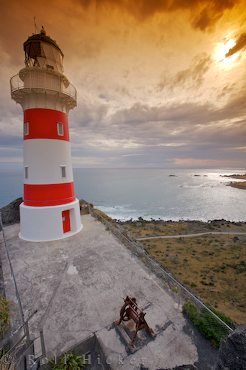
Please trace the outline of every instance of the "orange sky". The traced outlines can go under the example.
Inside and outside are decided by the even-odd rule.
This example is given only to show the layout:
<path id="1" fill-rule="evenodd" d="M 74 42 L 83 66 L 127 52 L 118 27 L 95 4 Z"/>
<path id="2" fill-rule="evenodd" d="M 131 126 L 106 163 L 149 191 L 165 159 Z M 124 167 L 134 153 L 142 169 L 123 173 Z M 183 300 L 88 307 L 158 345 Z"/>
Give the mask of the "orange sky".
<path id="1" fill-rule="evenodd" d="M 1 62 L 0 81 L 2 86 L 0 108 L 1 162 L 21 162 L 21 135 L 22 111 L 10 98 L 9 78 L 18 72 L 23 65 L 24 56 L 22 46 L 27 37 L 34 32 L 34 15 L 39 30 L 43 24 L 49 36 L 55 39 L 65 55 L 65 73 L 78 90 L 78 106 L 70 115 L 72 148 L 75 166 L 94 167 L 245 167 L 246 151 L 246 56 L 246 14 L 244 1 L 172 0 L 100 0 L 96 1 L 84 0 L 62 1 L 54 0 L 38 2 L 1 0 L 0 43 Z"/>

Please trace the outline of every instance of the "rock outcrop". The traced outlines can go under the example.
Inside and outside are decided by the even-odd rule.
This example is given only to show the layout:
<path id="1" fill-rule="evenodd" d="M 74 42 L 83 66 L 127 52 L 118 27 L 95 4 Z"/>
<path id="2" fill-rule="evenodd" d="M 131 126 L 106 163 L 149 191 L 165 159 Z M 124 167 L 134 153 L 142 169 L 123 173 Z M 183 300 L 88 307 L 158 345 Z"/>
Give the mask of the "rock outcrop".
<path id="1" fill-rule="evenodd" d="M 6 206 L 2 208 L 1 207 L 2 220 L 4 225 L 7 225 L 17 223 L 20 221 L 20 214 L 19 207 L 23 200 L 22 198 L 17 198 L 17 199 L 10 203 Z"/>
<path id="2" fill-rule="evenodd" d="M 215 370 L 246 370 L 246 325 L 240 326 L 234 331 L 225 339 L 221 342 L 219 352 L 219 356 L 217 364 Z"/>
<path id="3" fill-rule="evenodd" d="M 80 211 L 81 215 L 89 214 L 91 209 L 93 208 L 93 204 L 92 204 L 88 202 L 83 199 L 81 199 L 79 200 L 80 206 Z"/>

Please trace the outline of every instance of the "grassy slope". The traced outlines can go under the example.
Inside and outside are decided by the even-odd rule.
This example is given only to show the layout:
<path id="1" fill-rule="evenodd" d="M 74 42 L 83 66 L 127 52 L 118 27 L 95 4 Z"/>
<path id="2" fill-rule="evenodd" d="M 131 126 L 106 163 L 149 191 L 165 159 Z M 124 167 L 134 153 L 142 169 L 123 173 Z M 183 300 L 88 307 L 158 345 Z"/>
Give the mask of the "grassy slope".
<path id="1" fill-rule="evenodd" d="M 246 235 L 237 237 L 229 235 L 210 235 L 192 238 L 162 239 L 147 240 L 142 242 L 148 253 L 168 269 L 181 281 L 190 287 L 206 302 L 212 305 L 229 316 L 237 323 L 245 323 L 246 311 L 246 292 L 245 288 L 246 280 Z M 153 235 L 167 235 L 182 234 L 209 231 L 246 231 L 246 224 L 222 222 L 211 223 L 187 222 L 146 222 L 126 223 L 122 225 L 123 229 L 136 238 Z"/>
<path id="2" fill-rule="evenodd" d="M 215 232 L 225 231 L 228 232 L 246 232 L 246 223 L 231 223 L 227 221 L 213 221 L 209 223 L 196 221 L 186 221 L 174 222 L 170 221 L 166 222 L 162 221 L 158 221 L 148 222 L 144 221 L 142 222 L 126 222 L 122 223 L 122 228 L 135 238 L 138 238 L 150 236 L 170 235 L 187 234 L 216 231 Z"/>

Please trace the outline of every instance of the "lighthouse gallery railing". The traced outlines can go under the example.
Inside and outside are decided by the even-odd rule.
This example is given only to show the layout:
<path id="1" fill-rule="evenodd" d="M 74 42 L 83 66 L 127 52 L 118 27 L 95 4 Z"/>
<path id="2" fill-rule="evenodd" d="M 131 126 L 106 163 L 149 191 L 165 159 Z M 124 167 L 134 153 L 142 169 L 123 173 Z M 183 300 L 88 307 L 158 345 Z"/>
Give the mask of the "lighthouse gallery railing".
<path id="1" fill-rule="evenodd" d="M 64 80 L 64 76 L 52 75 L 53 74 L 40 73 L 40 75 L 29 73 L 27 77 L 26 77 L 24 81 L 20 78 L 19 74 L 14 75 L 10 80 L 11 94 L 21 90 L 26 90 L 30 89 L 41 90 L 51 91 L 63 94 L 70 97 L 76 101 L 77 99 L 77 92 L 74 86 L 65 79 Z"/>

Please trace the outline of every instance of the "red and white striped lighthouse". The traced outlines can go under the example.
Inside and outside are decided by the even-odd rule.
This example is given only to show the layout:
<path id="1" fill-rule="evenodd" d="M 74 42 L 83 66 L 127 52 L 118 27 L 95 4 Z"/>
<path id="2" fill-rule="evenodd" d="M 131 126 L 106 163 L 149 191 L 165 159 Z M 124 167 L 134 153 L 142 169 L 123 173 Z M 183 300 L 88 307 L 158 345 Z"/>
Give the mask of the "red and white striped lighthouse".
<path id="1" fill-rule="evenodd" d="M 20 207 L 20 237 L 25 240 L 36 241 L 44 241 L 61 239 L 79 232 L 82 228 L 80 214 L 79 201 L 75 198 L 68 122 L 68 112 L 77 105 L 76 90 L 63 73 L 63 54 L 56 42 L 49 37 L 42 28 L 41 33 L 32 35 L 24 44 L 25 58 L 25 67 L 15 76 L 11 78 L 11 97 L 22 106 L 24 113 L 23 135 L 24 141 L 24 201 Z"/>

